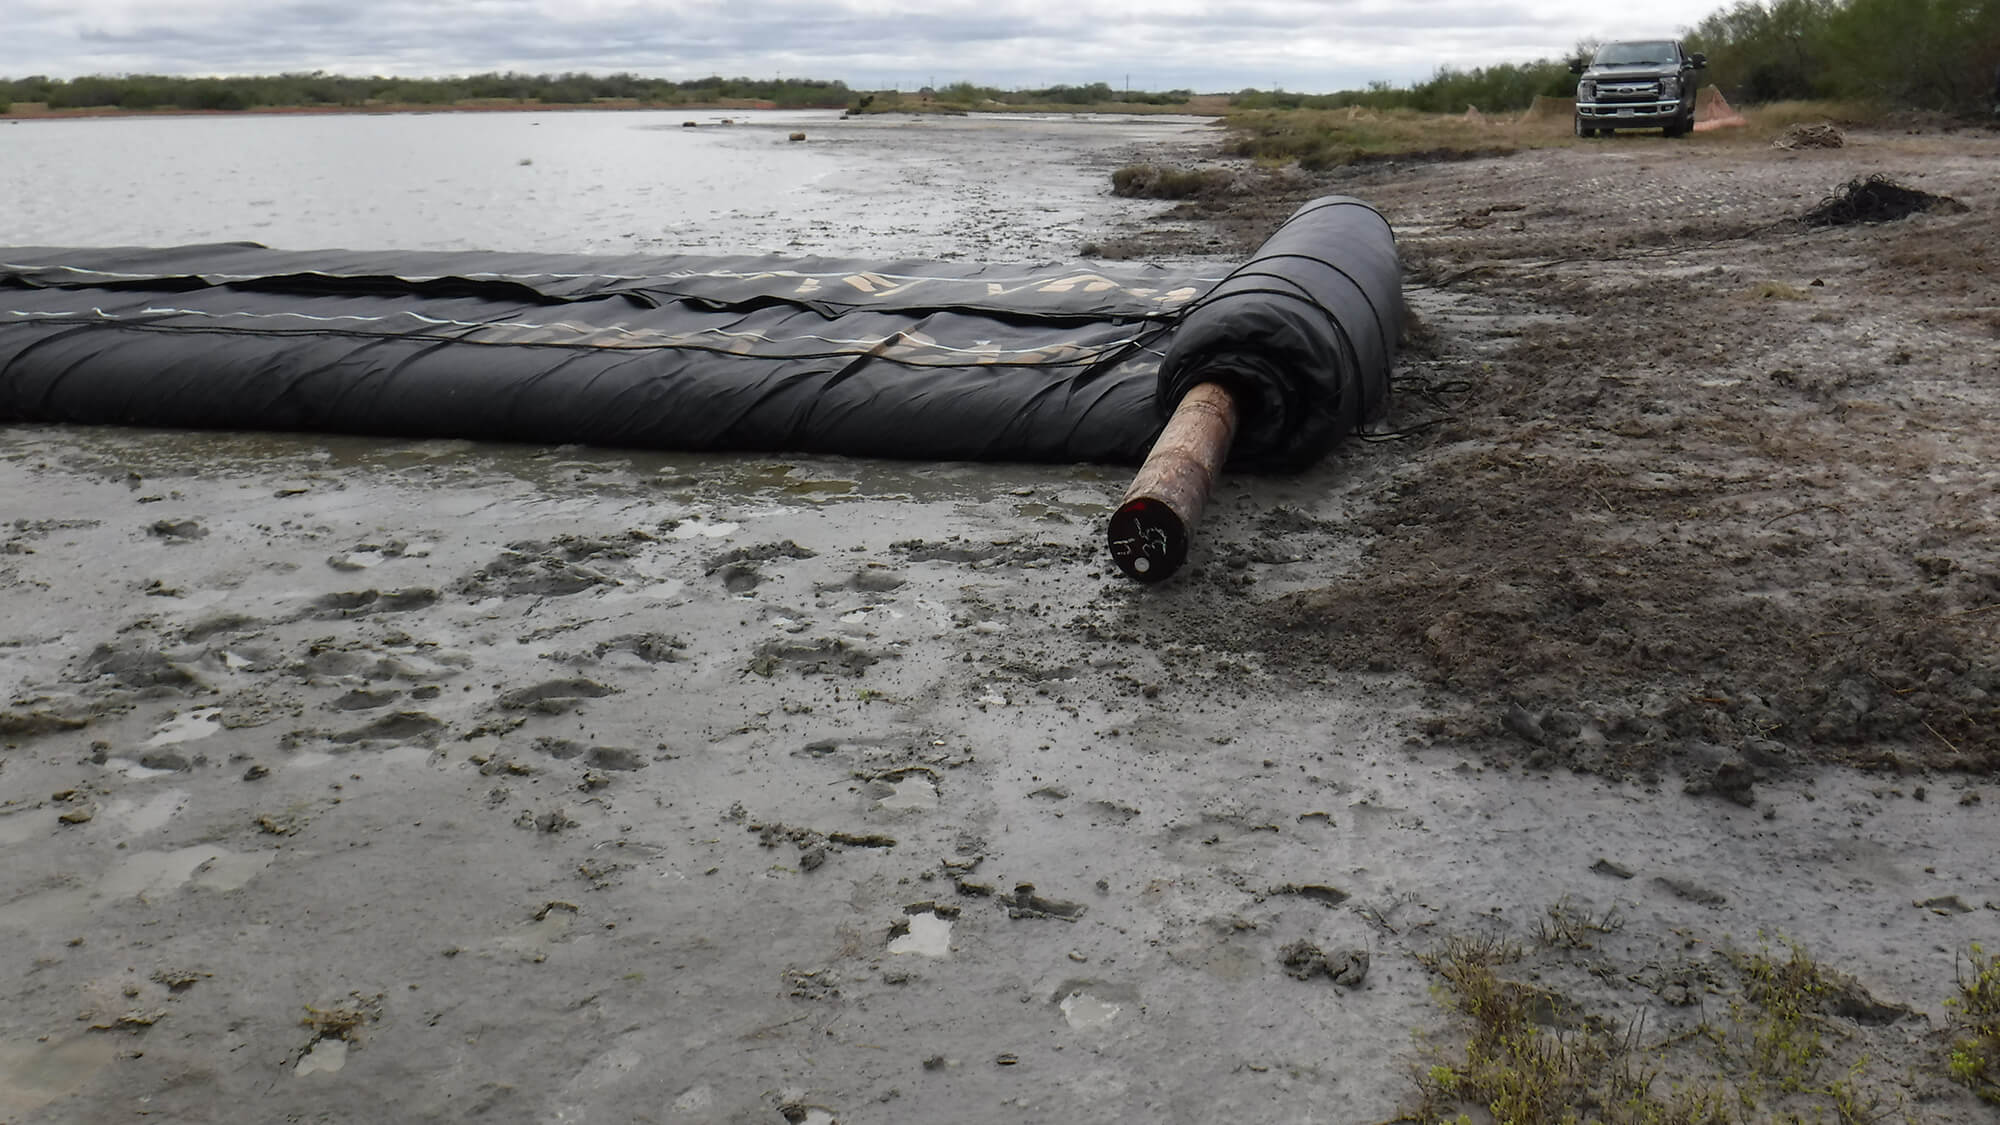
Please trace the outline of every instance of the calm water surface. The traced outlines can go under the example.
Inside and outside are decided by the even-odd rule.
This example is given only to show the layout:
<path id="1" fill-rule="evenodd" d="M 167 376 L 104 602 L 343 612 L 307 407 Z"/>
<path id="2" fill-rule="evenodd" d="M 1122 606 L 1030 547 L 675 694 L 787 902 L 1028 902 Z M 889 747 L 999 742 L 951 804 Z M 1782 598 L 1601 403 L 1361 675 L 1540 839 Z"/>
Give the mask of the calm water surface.
<path id="1" fill-rule="evenodd" d="M 829 113 L 761 114 L 757 127 L 684 129 L 685 113 L 569 113 L 113 118 L 0 126 L 0 194 L 12 204 L 0 221 L 0 244 L 154 244 L 248 239 L 280 247 L 622 251 L 728 215 L 781 209 L 838 166 L 833 156 L 788 142 L 779 128 L 809 128 L 837 115 Z"/>
<path id="2" fill-rule="evenodd" d="M 672 112 L 551 112 L 111 118 L 0 123 L 0 245 L 150 245 L 247 240 L 287 249 L 470 249 L 608 253 L 751 252 L 1009 260 L 1075 257 L 1078 246 L 1144 206 L 1108 196 L 1108 170 L 1144 145 L 1200 136 L 1202 122 L 1185 119 L 871 118 L 842 121 L 836 111 Z M 807 143 L 788 142 L 792 131 L 807 132 Z"/>

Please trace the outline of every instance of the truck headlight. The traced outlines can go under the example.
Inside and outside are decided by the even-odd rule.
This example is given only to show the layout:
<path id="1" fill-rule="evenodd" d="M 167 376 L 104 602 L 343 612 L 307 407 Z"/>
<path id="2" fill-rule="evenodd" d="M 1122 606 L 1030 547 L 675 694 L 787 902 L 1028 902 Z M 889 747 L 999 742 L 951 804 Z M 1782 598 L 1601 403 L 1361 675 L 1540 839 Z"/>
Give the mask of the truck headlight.
<path id="1" fill-rule="evenodd" d="M 1578 83 L 1577 90 L 1577 97 L 1581 100 L 1589 101 L 1594 99 L 1596 95 L 1595 81 L 1583 81 Z"/>
<path id="2" fill-rule="evenodd" d="M 1660 95 L 1661 99 L 1675 99 L 1679 97 L 1680 91 L 1680 80 L 1676 77 L 1667 77 L 1661 79 L 1659 83 Z"/>

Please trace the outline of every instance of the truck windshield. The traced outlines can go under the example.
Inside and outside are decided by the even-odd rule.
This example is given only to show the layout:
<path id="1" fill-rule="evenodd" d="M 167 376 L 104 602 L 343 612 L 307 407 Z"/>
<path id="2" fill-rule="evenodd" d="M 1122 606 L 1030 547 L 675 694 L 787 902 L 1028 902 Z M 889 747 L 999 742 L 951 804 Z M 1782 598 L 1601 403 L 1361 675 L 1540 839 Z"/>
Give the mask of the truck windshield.
<path id="1" fill-rule="evenodd" d="M 1656 42 L 1631 42 L 1607 44 L 1598 51 L 1594 62 L 1599 66 L 1616 66 L 1657 64 L 1671 61 L 1676 57 L 1674 43 L 1660 41 Z"/>

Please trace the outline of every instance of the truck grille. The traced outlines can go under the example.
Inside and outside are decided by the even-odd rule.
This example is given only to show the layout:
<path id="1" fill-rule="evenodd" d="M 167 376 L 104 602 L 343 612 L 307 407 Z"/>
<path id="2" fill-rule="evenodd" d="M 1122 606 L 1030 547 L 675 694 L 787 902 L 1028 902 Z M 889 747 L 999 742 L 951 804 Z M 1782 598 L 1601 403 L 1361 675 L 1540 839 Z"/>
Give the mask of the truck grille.
<path id="1" fill-rule="evenodd" d="M 1657 100 L 1660 96 L 1660 87 L 1656 81 L 1635 83 L 1599 83 L 1596 88 L 1599 101 Z"/>

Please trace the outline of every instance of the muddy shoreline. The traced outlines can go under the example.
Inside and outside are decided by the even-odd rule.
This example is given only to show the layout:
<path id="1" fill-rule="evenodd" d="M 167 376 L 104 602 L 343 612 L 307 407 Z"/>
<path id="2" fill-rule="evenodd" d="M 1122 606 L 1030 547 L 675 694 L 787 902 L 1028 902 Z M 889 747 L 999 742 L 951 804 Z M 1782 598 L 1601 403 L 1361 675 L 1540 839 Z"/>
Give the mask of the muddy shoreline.
<path id="1" fill-rule="evenodd" d="M 1383 433 L 1294 478 L 1226 477 L 1182 579 L 1140 590 L 1106 564 L 1099 525 L 1127 478 L 1110 467 L 939 465 L 48 427 L 0 430 L 0 970 L 17 983 L 0 1018 L 0 1121 L 357 1119 L 626 1121 L 1386 1120 L 1414 1104 L 1417 1073 L 1459 1033 L 1421 959 L 1456 934 L 1519 942 L 1517 975 L 1602 1021 L 1643 1024 L 1675 1075 L 1726 1071 L 1689 1029 L 1728 1025 L 1741 951 L 1795 939 L 1872 1001 L 1825 1015 L 1830 1075 L 1865 1056 L 1865 1090 L 1928 1121 L 1978 1121 L 1986 1111 L 1941 1071 L 1949 998 L 1968 943 L 2000 944 L 1992 774 L 1978 731 L 1937 722 L 1990 672 L 1994 541 L 1992 275 L 1975 270 L 1996 209 L 1993 145 L 1885 135 L 1803 158 L 1643 139 L 1450 165 L 1366 169 L 1299 186 L 1370 198 L 1399 226 L 1419 321 Z M 1778 225 L 1852 174 L 1901 168 L 1973 210 L 1813 236 Z M 1237 207 L 1237 227 L 1143 206 L 1078 239 L 1226 252 L 1287 198 Z M 1904 667 L 1877 616 L 1912 611 L 1947 662 Z M 1777 642 L 1830 619 L 1858 638 L 1830 655 Z M 1556 907 L 1619 923 L 1585 942 L 1548 936 Z M 915 166 L 920 138 L 877 130 L 848 136 Z M 1852 679 L 1865 694 L 1851 729 L 1819 730 Z M 1764 1094 L 1763 1112 L 1819 1106 L 1808 1091 Z M 1091 159 L 1112 168 L 1143 151 L 1109 138 Z M 1084 198 L 1038 204 L 1100 216 Z"/>

